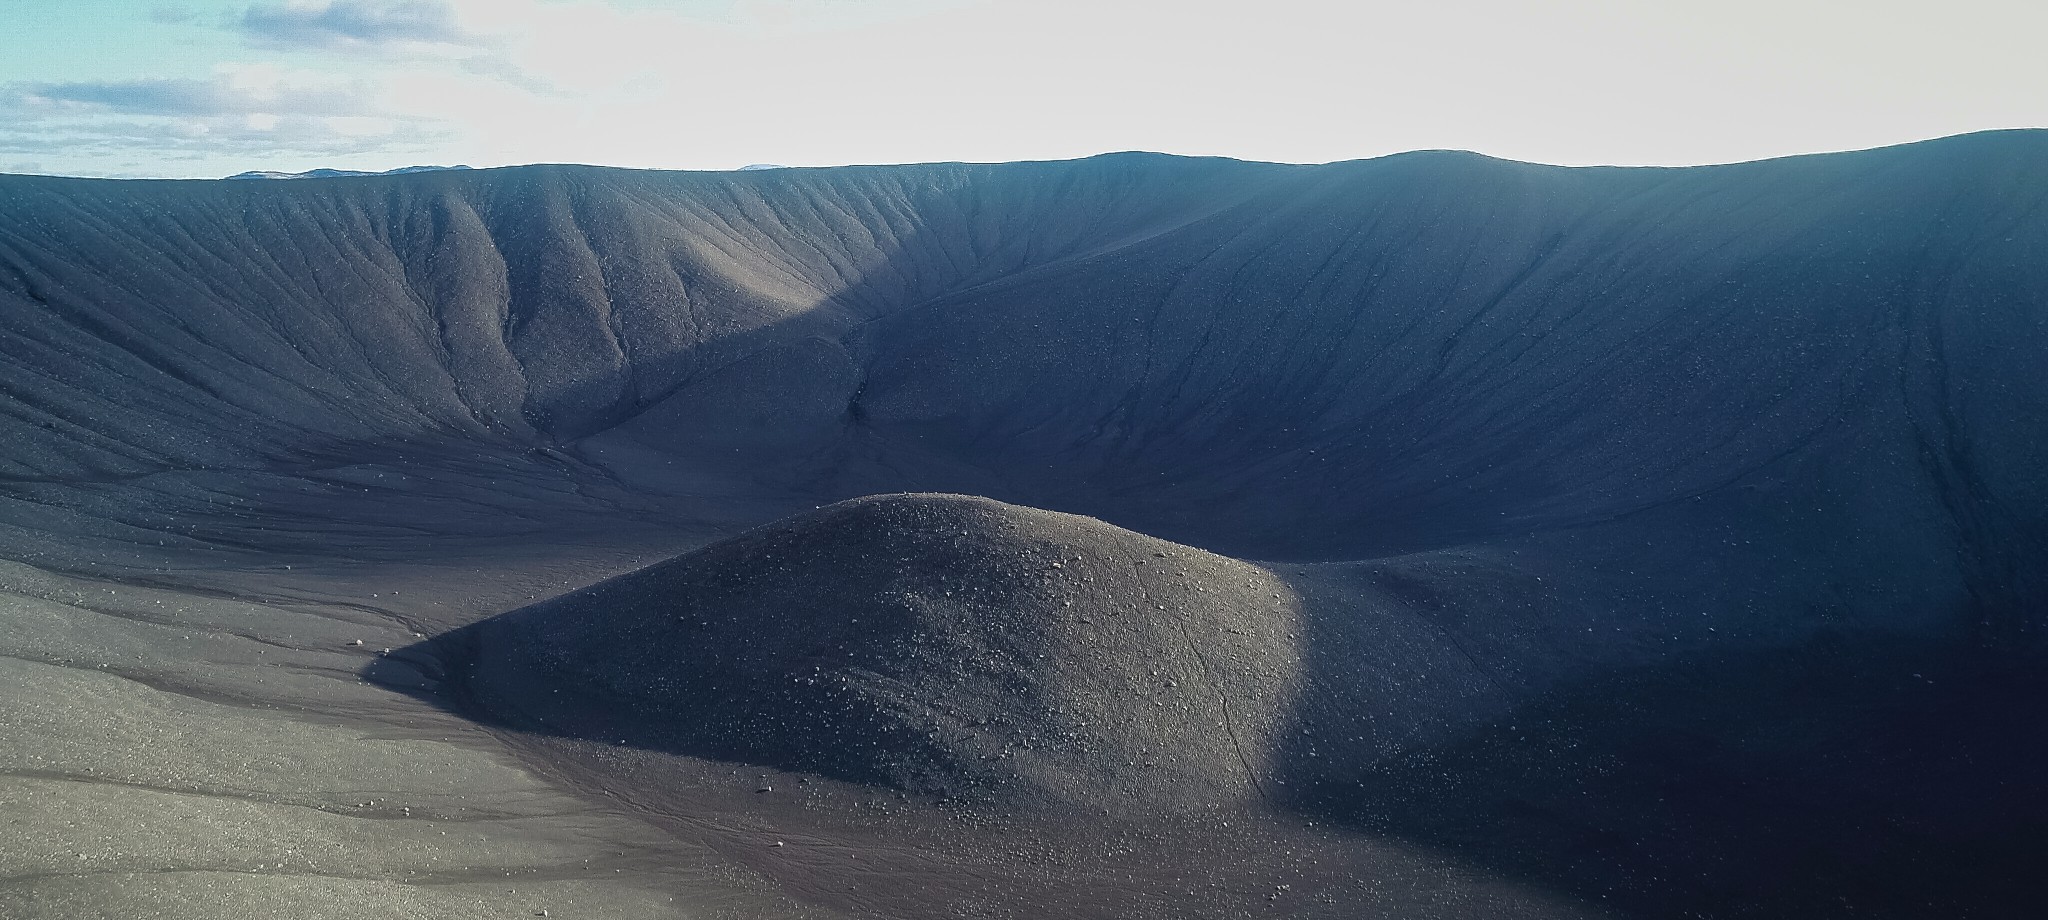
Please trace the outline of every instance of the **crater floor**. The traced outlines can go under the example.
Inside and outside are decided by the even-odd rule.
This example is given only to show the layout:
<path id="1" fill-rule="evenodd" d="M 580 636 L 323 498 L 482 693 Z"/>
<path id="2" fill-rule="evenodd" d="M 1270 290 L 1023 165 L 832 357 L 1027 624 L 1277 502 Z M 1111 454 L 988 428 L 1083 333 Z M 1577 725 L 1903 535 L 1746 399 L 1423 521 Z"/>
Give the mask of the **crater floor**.
<path id="1" fill-rule="evenodd" d="M 246 184 L 0 178 L 0 826 L 0 917 L 1359 917 L 2027 917 L 2044 845 L 2042 613 L 2048 609 L 2048 210 L 2048 133 L 2019 130 L 1853 153 L 1687 169 L 1561 169 L 1439 151 L 1309 167 L 1124 154 L 1070 162 L 682 173 L 548 166 Z"/>

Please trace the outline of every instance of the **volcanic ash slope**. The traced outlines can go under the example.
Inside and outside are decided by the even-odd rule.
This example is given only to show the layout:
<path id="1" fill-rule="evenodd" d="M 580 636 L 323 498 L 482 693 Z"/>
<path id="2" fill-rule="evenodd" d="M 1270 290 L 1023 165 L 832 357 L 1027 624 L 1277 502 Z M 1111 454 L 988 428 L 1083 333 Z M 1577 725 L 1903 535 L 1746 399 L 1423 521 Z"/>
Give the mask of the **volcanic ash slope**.
<path id="1" fill-rule="evenodd" d="M 1086 805 L 1178 809 L 1259 798 L 1275 769 L 1268 761 L 1300 670 L 1296 642 L 1300 613 L 1292 592 L 1262 568 L 1080 517 L 955 495 L 911 494 L 855 499 L 770 525 L 675 559 L 488 621 L 477 628 L 472 693 L 505 718 L 548 731 L 659 750 L 775 766 L 919 792 L 1024 805 Z"/>

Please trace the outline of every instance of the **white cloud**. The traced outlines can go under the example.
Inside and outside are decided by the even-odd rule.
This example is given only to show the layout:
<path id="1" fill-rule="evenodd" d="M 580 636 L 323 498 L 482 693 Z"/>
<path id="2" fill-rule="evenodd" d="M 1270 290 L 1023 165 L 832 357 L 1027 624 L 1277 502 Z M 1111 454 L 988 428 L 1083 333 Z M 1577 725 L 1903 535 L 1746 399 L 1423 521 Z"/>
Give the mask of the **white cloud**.
<path id="1" fill-rule="evenodd" d="M 451 138 L 448 128 L 434 119 L 394 114 L 381 86 L 372 80 L 259 63 L 226 63 L 209 79 L 166 79 L 33 84 L 0 90 L 0 152 L 56 155 L 143 164 L 242 157 L 251 160 L 311 157 L 353 157 L 368 153 L 422 152 Z M 161 169 L 153 174 L 181 174 L 177 169 Z"/>
<path id="2" fill-rule="evenodd" d="M 367 81 L 351 80 L 311 71 L 288 71 L 271 64 L 221 64 L 211 79 L 146 79 L 29 84 L 14 88 L 24 101 L 54 111 L 85 115 L 100 112 L 171 118 L 216 118 L 256 113 L 337 116 L 361 115 L 374 105 L 374 89 Z"/>
<path id="3" fill-rule="evenodd" d="M 454 7 L 446 0 L 290 0 L 284 3 L 266 2 L 249 6 L 236 24 L 252 40 L 269 47 L 357 50 L 442 46 L 463 46 L 477 44 L 480 38 L 458 24 Z"/>

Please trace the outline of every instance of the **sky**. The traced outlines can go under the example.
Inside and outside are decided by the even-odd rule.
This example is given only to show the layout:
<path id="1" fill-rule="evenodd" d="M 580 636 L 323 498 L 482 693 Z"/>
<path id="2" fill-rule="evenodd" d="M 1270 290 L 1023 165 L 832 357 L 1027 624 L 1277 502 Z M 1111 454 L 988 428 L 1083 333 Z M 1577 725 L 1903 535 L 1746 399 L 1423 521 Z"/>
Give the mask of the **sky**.
<path id="1" fill-rule="evenodd" d="M 573 162 L 648 168 L 729 169 L 760 162 L 785 165 L 1061 159 L 1129 149 L 1288 162 L 1326 162 L 1440 147 L 1558 165 L 1685 165 L 1870 147 L 1987 129 L 2048 126 L 2048 4 L 2033 0 L 1716 0 L 1403 0 L 1239 0 L 67 0 L 0 0 L 0 172 L 127 177 L 211 177 L 247 170 Z"/>

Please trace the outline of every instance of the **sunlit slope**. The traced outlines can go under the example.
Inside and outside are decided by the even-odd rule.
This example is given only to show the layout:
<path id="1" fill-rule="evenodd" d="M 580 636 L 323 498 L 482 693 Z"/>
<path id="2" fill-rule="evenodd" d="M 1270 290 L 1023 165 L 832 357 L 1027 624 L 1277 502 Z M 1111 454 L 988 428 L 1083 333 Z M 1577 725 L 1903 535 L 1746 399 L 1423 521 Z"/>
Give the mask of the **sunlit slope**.
<path id="1" fill-rule="evenodd" d="M 1114 160 L 1018 167 L 952 167 L 698 175 L 545 167 L 475 173 L 286 183 L 118 182 L 10 177 L 0 180 L 0 298 L 4 298 L 6 382 L 7 474 L 15 478 L 123 475 L 169 468 L 268 460 L 362 443 L 446 435 L 531 441 L 570 438 L 612 425 L 764 340 L 810 332 L 838 335 L 857 323 L 951 290 L 1163 229 L 1237 193 L 1231 175 L 1256 176 L 1251 166 Z"/>
<path id="2" fill-rule="evenodd" d="M 1435 152 L 1308 168 L 1126 154 L 1067 163 L 689 174 L 554 167 L 271 184 L 5 179 L 0 244 L 3 477 L 21 486 L 194 470 L 267 470 L 559 446 L 652 495 L 737 476 L 775 494 L 826 497 L 938 487 L 1086 513 L 1237 555 L 1340 559 L 1592 523 L 1742 489 L 1796 486 L 1784 499 L 1856 531 L 1908 527 L 1921 551 L 1953 556 L 1972 592 L 2034 590 L 2020 562 L 2042 539 L 2042 389 L 2031 382 L 2047 361 L 2043 136 L 2026 132 L 1971 136 L 1887 150 L 1698 169 L 1568 170 Z"/>
<path id="3" fill-rule="evenodd" d="M 1840 462 L 1911 466 L 1988 537 L 2031 526 L 1980 509 L 2037 505 L 2039 388 L 2024 384 L 2043 362 L 2044 138 L 2007 132 L 1870 152 L 1698 169 L 1566 170 L 1436 152 L 1309 168 L 1124 155 L 1067 163 L 679 174 L 557 167 L 296 183 L 115 182 L 12 177 L 0 182 L 0 313 L 8 479 L 112 478 L 169 469 L 273 464 L 447 441 L 571 445 L 630 468 L 652 456 L 738 457 L 749 475 L 787 466 L 785 483 L 837 494 L 935 484 L 1093 513 L 1254 554 L 1341 556 L 1612 517 L 1714 490 L 1803 450 L 1838 452 Z"/>
<path id="4" fill-rule="evenodd" d="M 948 797 L 961 803 L 1079 804 L 1143 809 L 1204 807 L 1267 795 L 1279 775 L 1272 756 L 1292 712 L 1300 628 L 1293 592 L 1264 569 L 1094 521 L 964 496 L 895 494 L 841 503 L 493 620 L 442 642 L 467 644 L 469 692 L 514 723 L 611 743 L 799 770 Z"/>
<path id="5" fill-rule="evenodd" d="M 17 776 L 115 765 L 95 711 L 160 710 L 193 729 L 151 754 L 252 798 L 214 754 L 258 724 L 179 700 L 226 701 L 348 725 L 403 725 L 540 764 L 569 791 L 648 804 L 630 815 L 695 813 L 704 803 L 612 760 L 791 769 L 1008 810 L 1250 808 L 1423 848 L 1605 911 L 1785 916 L 1918 905 L 1945 916 L 2002 904 L 2040 837 L 2039 665 L 2048 587 L 2048 134 L 2009 131 L 1866 152 L 1692 169 L 1558 169 L 1441 152 L 1305 167 L 1125 154 L 1064 163 L 673 173 L 558 167 L 271 183 L 129 182 L 0 177 L 0 550 L 23 568 L 0 608 L 23 692 Z M 290 781 L 326 807 L 360 808 L 363 771 L 344 759 Z M 10 804 L 64 859 L 81 859 L 65 799 Z M 240 872 L 235 854 L 110 859 L 109 872 Z M 458 714 L 591 739 L 503 747 Z M 478 856 L 494 894 L 506 868 L 585 861 L 575 849 Z M 373 863 L 387 838 L 335 848 L 379 885 L 425 864 Z M 481 757 L 451 768 L 456 787 L 524 794 Z M 902 891 L 944 890 L 952 863 L 914 863 Z M 107 787 L 103 826 L 129 821 L 131 790 Z M 135 914 L 126 875 L 86 886 Z M 654 715 L 618 726 L 596 717 L 623 699 Z M 180 823 L 138 838 L 177 856 Z M 1165 880 L 1161 904 L 1215 906 Z M 1135 865 L 1089 859 L 1120 891 Z M 660 846 L 634 842 L 634 859 L 677 866 Z M 284 810 L 242 826 L 290 829 Z M 959 916 L 938 900 L 904 915 Z M 886 613 L 897 632 L 854 628 Z"/>

